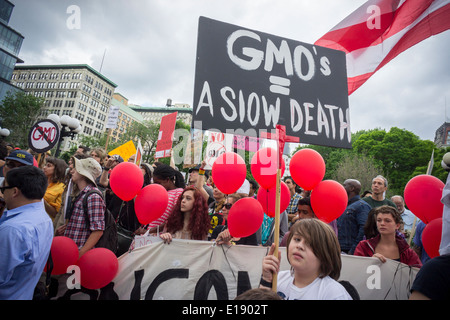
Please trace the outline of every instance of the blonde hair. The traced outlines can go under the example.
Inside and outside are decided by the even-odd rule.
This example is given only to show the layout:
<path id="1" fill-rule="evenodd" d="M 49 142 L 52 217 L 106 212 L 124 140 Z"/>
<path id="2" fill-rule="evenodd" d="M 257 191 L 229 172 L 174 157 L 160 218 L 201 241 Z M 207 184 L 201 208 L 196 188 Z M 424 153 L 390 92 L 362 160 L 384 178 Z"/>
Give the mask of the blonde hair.
<path id="1" fill-rule="evenodd" d="M 341 252 L 337 236 L 330 226 L 317 218 L 313 218 L 309 219 L 302 219 L 295 223 L 291 228 L 287 244 L 287 256 L 289 256 L 289 245 L 294 235 L 296 235 L 302 238 L 312 250 L 315 256 L 319 259 L 320 263 L 319 277 L 321 278 L 329 276 L 335 280 L 339 279 L 342 264 L 340 252 Z"/>

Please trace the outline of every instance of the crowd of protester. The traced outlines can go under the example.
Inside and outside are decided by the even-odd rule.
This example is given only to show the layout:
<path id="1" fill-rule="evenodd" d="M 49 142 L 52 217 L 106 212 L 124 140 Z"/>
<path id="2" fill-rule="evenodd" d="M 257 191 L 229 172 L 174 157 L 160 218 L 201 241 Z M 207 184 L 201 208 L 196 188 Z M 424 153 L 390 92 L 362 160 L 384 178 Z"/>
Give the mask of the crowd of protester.
<path id="1" fill-rule="evenodd" d="M 3 256 L 0 260 L 0 299 L 32 299 L 48 257 L 53 236 L 65 236 L 74 240 L 79 249 L 79 257 L 98 245 L 105 229 L 105 211 L 109 210 L 118 226 L 130 234 L 130 242 L 115 254 L 119 255 L 133 249 L 132 236 L 147 233 L 156 234 L 169 244 L 173 239 L 213 241 L 220 245 L 245 245 L 270 247 L 269 253 L 262 263 L 261 289 L 270 289 L 274 274 L 278 274 L 278 294 L 284 299 L 350 299 L 358 297 L 338 282 L 343 254 L 378 258 L 382 263 L 392 259 L 419 269 L 430 260 L 421 244 L 420 233 L 415 232 L 423 223 L 407 210 L 402 196 L 397 195 L 389 199 L 385 197 L 388 181 L 382 176 L 373 177 L 371 189 L 361 194 L 361 182 L 350 178 L 342 183 L 349 197 L 347 208 L 339 218 L 327 224 L 316 218 L 310 200 L 310 191 L 301 190 L 291 177 L 283 178 L 290 191 L 291 198 L 288 208 L 280 214 L 279 246 L 286 246 L 291 272 L 279 272 L 280 258 L 274 255 L 274 235 L 275 219 L 265 214 L 260 230 L 245 238 L 233 238 L 227 227 L 228 213 L 234 204 L 244 197 L 257 197 L 258 183 L 247 180 L 235 194 L 225 195 L 215 185 L 210 172 L 204 169 L 204 163 L 189 170 L 186 178 L 177 168 L 157 162 L 140 164 L 145 186 L 154 183 L 162 185 L 168 191 L 168 206 L 160 218 L 147 225 L 141 225 L 136 216 L 133 200 L 124 202 L 110 189 L 109 178 L 113 168 L 125 160 L 119 155 L 109 155 L 102 149 L 91 149 L 80 146 L 67 163 L 46 153 L 38 155 L 9 145 L 3 141 L 0 147 L 0 250 Z M 448 297 L 448 280 L 440 282 L 446 284 Z M 127 161 L 134 162 L 133 156 Z"/>

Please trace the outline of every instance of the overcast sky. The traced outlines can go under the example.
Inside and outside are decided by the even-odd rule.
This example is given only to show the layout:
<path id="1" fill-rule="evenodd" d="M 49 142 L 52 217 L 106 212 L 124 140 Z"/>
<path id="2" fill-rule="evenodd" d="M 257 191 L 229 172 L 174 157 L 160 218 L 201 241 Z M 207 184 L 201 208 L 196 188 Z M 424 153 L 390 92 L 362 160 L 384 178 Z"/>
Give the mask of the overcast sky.
<path id="1" fill-rule="evenodd" d="M 103 74 L 119 86 L 115 90 L 128 98 L 131 103 L 143 106 L 164 106 L 169 97 L 175 103 L 186 103 L 192 106 L 193 98 L 198 22 L 198 18 L 202 16 L 290 39 L 312 44 L 363 3 L 364 0 L 110 0 L 81 1 L 70 0 L 11 0 L 15 6 L 9 25 L 25 37 L 20 54 L 25 65 L 46 64 L 87 64 Z M 429 38 L 399 55 L 379 71 L 349 97 L 351 128 L 352 132 L 364 129 L 399 127 L 411 131 L 423 139 L 434 140 L 436 129 L 445 121 L 446 107 L 450 117 L 450 30 Z M 66 13 L 71 4 L 80 8 L 80 29 L 69 29 L 66 21 L 74 22 L 72 12 Z"/>

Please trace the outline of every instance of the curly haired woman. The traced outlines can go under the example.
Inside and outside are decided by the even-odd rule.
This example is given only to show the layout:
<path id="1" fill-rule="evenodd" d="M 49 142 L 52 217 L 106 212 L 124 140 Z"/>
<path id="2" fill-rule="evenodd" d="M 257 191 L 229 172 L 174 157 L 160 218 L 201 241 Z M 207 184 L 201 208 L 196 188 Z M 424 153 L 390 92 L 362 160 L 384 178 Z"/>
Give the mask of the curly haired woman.
<path id="1" fill-rule="evenodd" d="M 210 226 L 210 221 L 208 213 L 208 206 L 205 199 L 199 190 L 193 186 L 189 186 L 184 189 L 177 202 L 173 212 L 168 219 L 163 232 L 160 236 L 165 242 L 170 243 L 174 239 L 207 240 Z"/>

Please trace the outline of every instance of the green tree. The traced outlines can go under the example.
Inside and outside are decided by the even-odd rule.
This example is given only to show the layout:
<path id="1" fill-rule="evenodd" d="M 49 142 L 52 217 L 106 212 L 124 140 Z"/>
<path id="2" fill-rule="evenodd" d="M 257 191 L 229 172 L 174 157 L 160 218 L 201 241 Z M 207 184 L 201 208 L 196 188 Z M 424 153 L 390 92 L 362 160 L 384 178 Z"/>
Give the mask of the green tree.
<path id="1" fill-rule="evenodd" d="M 353 142 L 353 148 L 358 153 L 364 153 L 381 162 L 383 170 L 388 179 L 389 185 L 389 189 L 393 193 L 402 194 L 405 186 L 409 180 L 411 175 L 418 166 L 427 166 L 429 160 L 432 152 L 435 146 L 433 142 L 428 140 L 420 140 L 418 136 L 407 130 L 394 127 L 387 132 L 385 130 L 377 129 L 369 131 L 360 135 L 357 140 Z"/>
<path id="2" fill-rule="evenodd" d="M 152 163 L 154 161 L 153 159 L 159 132 L 160 124 L 155 122 L 149 121 L 145 121 L 142 123 L 134 122 L 127 130 L 124 134 L 122 138 L 122 144 L 131 139 L 136 146 L 140 139 L 142 147 L 148 151 L 144 153 L 143 158 L 144 162 Z"/>
<path id="3" fill-rule="evenodd" d="M 380 166 L 372 157 L 363 154 L 359 154 L 352 152 L 344 155 L 337 165 L 332 175 L 332 179 L 342 184 L 346 179 L 355 179 L 361 182 L 361 191 L 371 190 L 371 183 L 373 178 L 378 175 L 384 175 L 383 169 Z"/>
<path id="4" fill-rule="evenodd" d="M 0 112 L 1 126 L 10 130 L 11 134 L 8 138 L 8 141 L 19 147 L 24 148 L 28 148 L 28 136 L 31 129 L 37 120 L 44 103 L 44 99 L 36 97 L 22 91 L 17 91 L 13 93 L 9 91 L 1 103 L 0 108 Z"/>
<path id="5" fill-rule="evenodd" d="M 433 154 L 434 162 L 432 168 L 431 174 L 439 179 L 443 182 L 446 183 L 448 172 L 443 169 L 441 163 L 443 156 L 448 152 L 450 152 L 450 147 L 446 147 L 440 148 L 435 147 L 434 150 L 434 156 Z M 426 165 L 418 166 L 413 172 L 410 176 L 409 179 L 411 179 L 416 176 L 419 175 L 424 174 L 427 172 L 428 166 L 428 162 Z M 428 161 L 431 159 L 431 153 L 430 153 Z"/>

